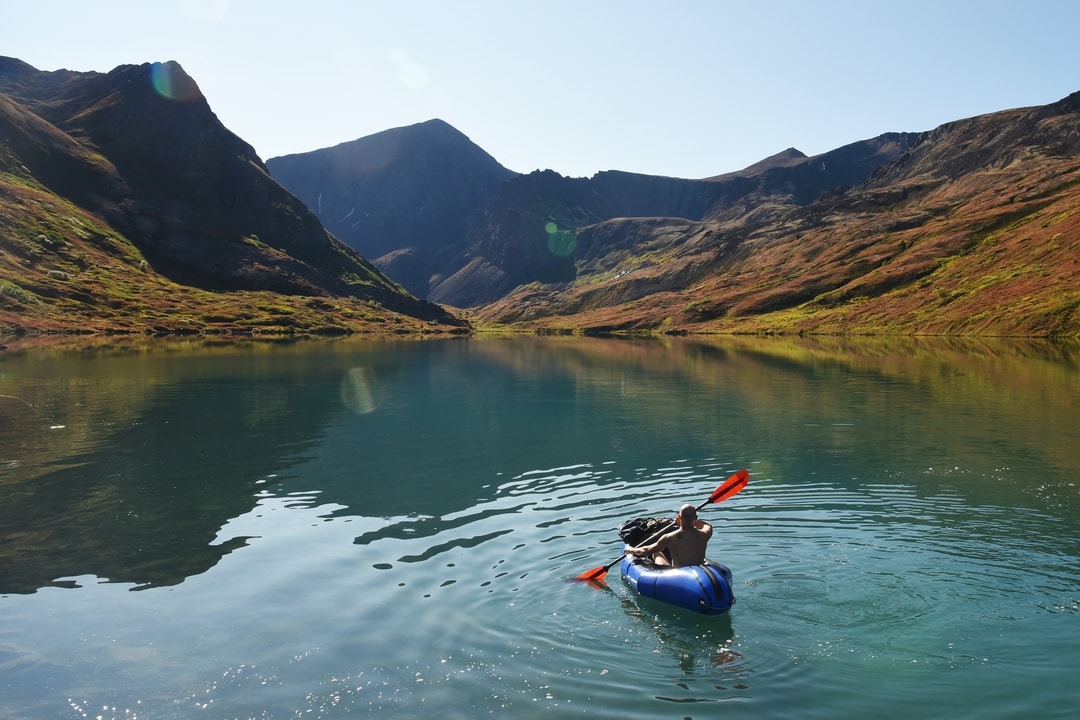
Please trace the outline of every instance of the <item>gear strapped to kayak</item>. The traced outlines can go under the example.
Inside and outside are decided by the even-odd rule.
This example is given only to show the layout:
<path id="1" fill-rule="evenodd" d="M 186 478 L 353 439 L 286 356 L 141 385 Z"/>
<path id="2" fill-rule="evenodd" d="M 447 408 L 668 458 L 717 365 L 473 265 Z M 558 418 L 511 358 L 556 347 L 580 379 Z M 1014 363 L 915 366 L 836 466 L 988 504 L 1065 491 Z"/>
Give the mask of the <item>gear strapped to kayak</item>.
<path id="1" fill-rule="evenodd" d="M 651 517 L 649 518 L 635 518 L 624 521 L 619 528 L 618 534 L 625 544 L 632 546 L 637 546 L 645 540 L 654 536 L 666 529 L 674 529 L 674 524 L 670 517 Z"/>

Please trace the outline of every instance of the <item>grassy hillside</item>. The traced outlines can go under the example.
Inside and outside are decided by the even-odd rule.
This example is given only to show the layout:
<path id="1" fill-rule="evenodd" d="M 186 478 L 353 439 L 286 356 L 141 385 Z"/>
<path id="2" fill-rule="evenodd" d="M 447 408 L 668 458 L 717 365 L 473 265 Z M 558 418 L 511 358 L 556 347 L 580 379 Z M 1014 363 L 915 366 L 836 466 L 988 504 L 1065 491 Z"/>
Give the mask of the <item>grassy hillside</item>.
<path id="1" fill-rule="evenodd" d="M 175 283 L 154 272 L 136 246 L 89 213 L 47 191 L 30 179 L 0 172 L 0 333 L 30 332 L 217 333 L 321 333 L 366 332 L 408 333 L 445 331 L 451 328 L 387 310 L 374 302 L 357 298 L 309 297 L 261 291 L 212 292 Z M 247 241 L 256 246 L 259 241 L 250 237 Z"/>
<path id="2" fill-rule="evenodd" d="M 697 223 L 669 220 L 618 220 L 578 230 L 579 245 L 591 250 L 577 259 L 577 276 L 572 283 L 524 286 L 498 302 L 477 310 L 478 320 L 546 331 L 635 332 L 972 335 L 1080 337 L 1080 117 L 1071 98 L 1056 107 L 1011 111 L 944 126 L 865 184 L 823 197 L 806 207 L 780 213 L 759 224 Z"/>
<path id="3" fill-rule="evenodd" d="M 191 78 L 175 63 L 120 66 L 109 73 L 41 72 L 18 60 L 0 57 L 0 332 L 253 333 L 423 332 L 463 328 L 461 321 L 438 306 L 414 298 L 348 246 L 327 233 L 310 210 L 273 180 L 251 147 L 221 125 Z M 160 93 L 153 80 L 163 73 L 186 88 L 181 98 Z"/>

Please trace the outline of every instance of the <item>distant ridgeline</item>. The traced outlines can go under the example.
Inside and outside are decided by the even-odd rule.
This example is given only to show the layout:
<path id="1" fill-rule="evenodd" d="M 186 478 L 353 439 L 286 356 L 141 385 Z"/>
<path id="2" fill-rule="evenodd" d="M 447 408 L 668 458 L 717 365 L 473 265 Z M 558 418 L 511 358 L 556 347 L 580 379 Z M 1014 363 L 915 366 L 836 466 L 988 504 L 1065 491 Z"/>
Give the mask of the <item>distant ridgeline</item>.
<path id="1" fill-rule="evenodd" d="M 505 168 L 456 129 L 438 120 L 390 130 L 324 150 L 261 161 L 249 145 L 221 125 L 192 79 L 175 62 L 122 66 L 108 73 L 37 70 L 14 58 L 0 61 L 0 332 L 58 330 L 129 332 L 460 332 L 469 325 L 454 308 L 469 308 L 470 322 L 504 323 L 539 332 L 615 332 L 886 333 L 1080 337 L 1080 93 L 1046 106 L 1008 110 L 950 123 L 928 132 L 885 134 L 812 157 L 791 148 L 738 172 L 694 180 L 607 171 L 588 178 L 565 178 L 549 170 L 520 175 Z"/>
<path id="2" fill-rule="evenodd" d="M 268 160 L 272 174 L 314 209 L 327 227 L 419 297 L 473 310 L 477 318 L 547 331 L 779 332 L 1079 336 L 1080 181 L 1080 93 L 1048 106 L 1009 110 L 947 124 L 926 133 L 888 133 L 809 158 L 792 148 L 739 171 L 696 181 L 604 171 L 590 178 L 565 178 L 551 171 L 513 174 L 455 130 L 439 120 L 387 131 L 335 147 Z"/>
<path id="3" fill-rule="evenodd" d="M 565 178 L 550 170 L 523 175 L 508 170 L 459 132 L 439 119 L 391 130 L 329 148 L 267 160 L 270 173 L 314 210 L 328 230 L 365 255 L 414 294 L 457 306 L 474 306 L 500 299 L 520 284 L 574 281 L 580 260 L 612 249 L 632 253 L 641 237 L 625 238 L 618 248 L 592 248 L 584 254 L 577 247 L 578 230 L 617 218 L 675 218 L 693 221 L 739 220 L 766 203 L 800 206 L 808 204 L 825 192 L 863 182 L 876 167 L 899 156 L 918 136 L 914 134 L 893 134 L 854 144 L 811 160 L 792 148 L 742 171 L 704 180 L 691 180 L 608 171 L 589 178 Z"/>

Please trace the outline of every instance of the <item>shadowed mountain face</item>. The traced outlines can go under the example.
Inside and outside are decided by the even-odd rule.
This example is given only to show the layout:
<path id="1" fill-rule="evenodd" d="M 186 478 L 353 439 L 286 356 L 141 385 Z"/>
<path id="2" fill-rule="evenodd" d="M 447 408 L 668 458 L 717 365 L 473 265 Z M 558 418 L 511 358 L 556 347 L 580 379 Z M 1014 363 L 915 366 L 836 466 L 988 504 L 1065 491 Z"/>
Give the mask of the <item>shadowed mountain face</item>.
<path id="1" fill-rule="evenodd" d="M 327 149 L 272 159 L 266 163 L 272 174 L 316 212 L 328 230 L 376 263 L 412 292 L 422 297 L 429 295 L 432 277 L 462 263 L 461 257 L 480 214 L 492 201 L 502 183 L 514 175 L 454 128 L 441 121 L 435 120 L 417 125 L 387 131 Z"/>
<path id="2" fill-rule="evenodd" d="M 0 173 L 9 238 L 45 237 L 53 248 L 75 242 L 54 228 L 43 228 L 28 209 L 45 202 L 54 205 L 53 218 L 70 203 L 93 229 L 86 232 L 115 240 L 134 263 L 173 283 L 214 292 L 260 290 L 287 295 L 355 297 L 374 300 L 388 307 L 428 318 L 445 317 L 441 310 L 410 297 L 356 252 L 329 235 L 307 207 L 271 178 L 252 147 L 222 126 L 192 79 L 174 62 L 119 67 L 109 73 L 41 72 L 16 59 L 0 58 Z M 63 292 L 40 287 L 23 290 L 33 295 L 54 296 Z M 32 254 L 36 248 L 11 246 L 15 253 Z M 78 273 L 74 267 L 62 271 L 70 281 Z"/>
<path id="3" fill-rule="evenodd" d="M 267 165 L 274 176 L 312 208 L 331 231 L 364 254 L 411 291 L 428 299 L 456 306 L 476 306 L 497 300 L 524 283 L 571 282 L 576 276 L 575 236 L 580 228 L 615 218 L 671 217 L 688 220 L 765 218 L 764 208 L 803 206 L 827 191 L 864 181 L 876 167 L 900 156 L 915 134 L 889 134 L 810 159 L 791 149 L 743 171 L 705 180 L 690 180 L 607 171 L 590 178 L 567 178 L 548 170 L 520 176 L 501 167 L 490 156 L 444 122 L 436 120 L 392 130 L 331 148 L 269 160 Z"/>
<path id="4" fill-rule="evenodd" d="M 567 178 L 550 171 L 511 173 L 455 129 L 438 120 L 388 131 L 328 149 L 261 162 L 250 146 L 221 126 L 193 81 L 174 63 L 119 67 L 110 73 L 41 72 L 15 59 L 0 60 L 0 329 L 190 331 L 240 327 L 332 332 L 377 328 L 394 332 L 425 331 L 430 323 L 460 328 L 464 323 L 434 303 L 471 308 L 476 318 L 549 332 L 616 331 L 1080 335 L 1080 97 L 957 121 L 923 133 L 889 133 L 809 158 L 792 148 L 737 172 L 694 180 L 607 171 L 588 178 Z"/>
<path id="5" fill-rule="evenodd" d="M 482 207 L 477 193 L 465 231 L 442 245 L 464 250 L 429 256 L 431 274 L 413 288 L 435 301 L 472 309 L 481 319 L 551 331 L 653 331 L 1076 335 L 1080 329 L 1080 118 L 1078 94 L 1048 106 L 1005 111 L 950 123 L 930 132 L 886 134 L 809 158 L 791 148 L 741 171 L 697 181 L 610 171 L 588 178 L 565 178 L 551 171 L 509 176 Z M 383 195 L 382 218 L 399 218 L 383 236 L 381 265 L 393 276 L 396 244 L 410 254 L 421 246 L 419 224 L 408 220 L 408 209 L 443 203 L 456 184 L 428 182 L 394 198 Z M 377 144 L 356 143 L 357 156 L 339 158 L 339 174 L 362 165 L 369 187 L 376 176 L 392 177 L 394 170 L 369 160 Z M 413 145 L 422 125 L 395 131 L 398 152 Z M 351 195 L 349 208 L 370 206 L 370 195 Z M 307 156 L 293 156 L 292 163 L 311 164 Z"/>

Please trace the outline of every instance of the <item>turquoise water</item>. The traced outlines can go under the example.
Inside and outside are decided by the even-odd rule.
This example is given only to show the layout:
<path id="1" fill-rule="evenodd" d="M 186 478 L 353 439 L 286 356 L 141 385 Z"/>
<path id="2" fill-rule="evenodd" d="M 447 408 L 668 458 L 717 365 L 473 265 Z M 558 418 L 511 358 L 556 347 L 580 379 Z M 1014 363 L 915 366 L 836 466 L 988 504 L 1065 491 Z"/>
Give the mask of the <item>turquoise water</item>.
<path id="1" fill-rule="evenodd" d="M 1072 677 L 1080 641 L 1079 370 L 1076 349 L 1037 344 L 731 339 L 707 342 L 541 339 L 265 344 L 177 343 L 75 353 L 10 345 L 0 359 L 0 712 L 4 718 L 272 718 L 673 717 L 1071 717 L 1080 696 Z M 613 570 L 603 591 L 567 579 L 618 557 L 617 527 L 626 516 L 670 514 L 683 502 L 702 503 L 725 478 L 743 466 L 752 476 L 742 493 L 701 513 L 717 527 L 709 555 L 732 568 L 737 603 L 727 617 L 701 618 L 634 596 Z"/>

